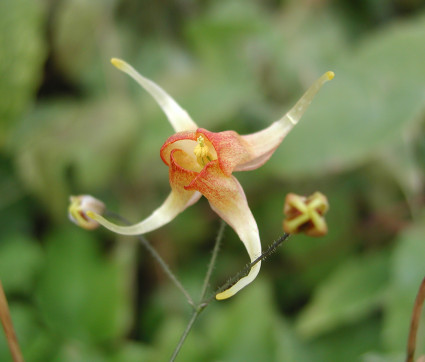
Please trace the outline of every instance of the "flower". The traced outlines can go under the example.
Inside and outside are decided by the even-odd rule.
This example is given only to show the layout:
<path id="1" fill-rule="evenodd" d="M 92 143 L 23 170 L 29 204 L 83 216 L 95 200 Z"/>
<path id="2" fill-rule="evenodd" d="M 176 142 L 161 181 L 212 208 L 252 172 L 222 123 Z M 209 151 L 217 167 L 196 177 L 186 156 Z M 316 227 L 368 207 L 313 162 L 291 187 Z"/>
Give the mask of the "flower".
<path id="1" fill-rule="evenodd" d="M 94 212 L 98 214 L 102 214 L 105 210 L 105 205 L 100 201 L 89 195 L 81 195 L 77 196 L 70 196 L 70 205 L 68 209 L 68 216 L 70 220 L 79 226 L 85 229 L 90 230 L 96 229 L 100 224 L 87 216 L 87 212 Z"/>
<path id="2" fill-rule="evenodd" d="M 324 216 L 329 209 L 329 205 L 326 196 L 319 192 L 316 192 L 308 197 L 297 195 L 290 192 L 286 197 L 284 207 L 284 213 L 287 218 L 283 223 L 283 228 L 285 232 L 291 234 L 303 232 L 310 236 L 322 236 L 326 235 L 328 230 Z"/>
<path id="3" fill-rule="evenodd" d="M 252 261 L 261 255 L 261 246 L 258 228 L 247 202 L 243 189 L 232 173 L 236 171 L 254 170 L 264 164 L 270 157 L 288 133 L 297 123 L 315 95 L 324 83 L 334 77 L 334 72 L 327 72 L 318 79 L 287 114 L 264 130 L 248 135 L 240 135 L 233 131 L 227 131 L 215 133 L 198 127 L 188 114 L 161 88 L 155 83 L 139 74 L 136 70 L 124 61 L 112 58 L 112 64 L 129 75 L 151 94 L 162 108 L 176 133 L 167 139 L 160 150 L 161 159 L 169 168 L 169 177 L 171 192 L 165 202 L 146 219 L 132 226 L 117 226 L 94 212 L 87 215 L 114 232 L 126 235 L 143 234 L 163 226 L 172 220 L 185 209 L 199 200 L 202 195 L 207 198 L 213 210 L 233 228 L 243 243 Z M 216 295 L 216 299 L 221 300 L 232 296 L 255 279 L 260 269 L 261 262 L 253 266 L 248 274 L 228 289 Z"/>

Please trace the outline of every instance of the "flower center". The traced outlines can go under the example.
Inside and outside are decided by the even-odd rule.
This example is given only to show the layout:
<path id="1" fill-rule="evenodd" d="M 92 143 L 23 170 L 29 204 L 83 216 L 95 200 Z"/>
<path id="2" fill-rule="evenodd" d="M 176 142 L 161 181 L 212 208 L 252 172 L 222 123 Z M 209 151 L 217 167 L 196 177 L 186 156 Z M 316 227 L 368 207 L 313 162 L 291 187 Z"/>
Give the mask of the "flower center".
<path id="1" fill-rule="evenodd" d="M 202 135 L 197 138 L 197 144 L 194 149 L 194 153 L 197 159 L 198 164 L 203 167 L 204 166 L 209 162 L 213 160 L 213 157 L 209 150 L 209 148 L 205 143 L 204 137 Z"/>

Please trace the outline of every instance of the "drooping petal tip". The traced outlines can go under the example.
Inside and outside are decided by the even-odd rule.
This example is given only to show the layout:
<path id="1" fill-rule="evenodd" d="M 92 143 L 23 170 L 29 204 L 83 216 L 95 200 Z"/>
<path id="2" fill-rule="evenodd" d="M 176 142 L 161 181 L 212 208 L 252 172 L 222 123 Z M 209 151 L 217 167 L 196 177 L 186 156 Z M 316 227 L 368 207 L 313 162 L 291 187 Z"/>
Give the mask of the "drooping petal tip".
<path id="1" fill-rule="evenodd" d="M 333 71 L 329 71 L 327 72 L 326 73 L 326 74 L 328 78 L 328 80 L 332 80 L 335 76 L 335 73 Z"/>

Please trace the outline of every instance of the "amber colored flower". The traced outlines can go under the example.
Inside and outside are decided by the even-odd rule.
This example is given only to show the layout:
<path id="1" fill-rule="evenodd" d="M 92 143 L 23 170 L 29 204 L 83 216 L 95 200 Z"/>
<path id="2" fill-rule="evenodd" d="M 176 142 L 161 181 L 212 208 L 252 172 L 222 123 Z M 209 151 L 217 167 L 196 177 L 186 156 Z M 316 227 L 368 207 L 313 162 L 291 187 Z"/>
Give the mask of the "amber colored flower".
<path id="1" fill-rule="evenodd" d="M 334 72 L 327 72 L 318 79 L 286 115 L 263 130 L 249 135 L 240 135 L 234 131 L 212 132 L 197 126 L 187 113 L 159 86 L 141 75 L 124 61 L 115 58 L 110 61 L 115 66 L 128 74 L 152 95 L 164 111 L 176 133 L 167 139 L 160 150 L 161 159 L 169 168 L 169 178 L 171 192 L 165 202 L 146 219 L 132 226 L 118 226 L 94 213 L 88 213 L 89 216 L 107 228 L 117 233 L 127 235 L 143 234 L 159 228 L 172 220 L 185 209 L 199 200 L 202 195 L 207 198 L 213 210 L 233 228 L 243 243 L 252 261 L 261 254 L 261 244 L 257 225 L 248 205 L 243 189 L 232 172 L 253 170 L 264 164 L 272 155 L 287 134 L 297 123 L 318 91 L 324 83 L 334 77 Z M 259 272 L 261 263 L 257 263 L 244 278 L 240 279 L 236 284 L 215 297 L 220 300 L 228 298 L 253 281 Z"/>

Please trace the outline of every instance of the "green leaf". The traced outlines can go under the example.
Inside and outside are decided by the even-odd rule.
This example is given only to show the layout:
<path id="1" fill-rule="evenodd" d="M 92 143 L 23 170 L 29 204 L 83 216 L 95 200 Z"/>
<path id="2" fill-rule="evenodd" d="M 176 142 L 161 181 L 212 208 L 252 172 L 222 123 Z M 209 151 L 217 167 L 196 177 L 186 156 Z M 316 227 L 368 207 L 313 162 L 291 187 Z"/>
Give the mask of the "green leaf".
<path id="1" fill-rule="evenodd" d="M 2 281 L 4 289 L 6 293 L 30 293 L 33 289 L 36 280 L 43 263 L 43 255 L 38 243 L 34 240 L 21 235 L 4 235 L 0 244 L 0 277 Z"/>
<path id="2" fill-rule="evenodd" d="M 37 312 L 33 307 L 20 303 L 14 303 L 9 300 L 11 317 L 22 354 L 27 361 L 44 361 L 51 360 L 50 356 L 54 353 L 56 346 L 56 342 L 55 337 L 50 335 L 41 327 Z M 0 337 L 0 360 L 7 362 L 12 361 L 6 340 L 3 336 L 3 330 L 1 330 Z"/>
<path id="3" fill-rule="evenodd" d="M 41 77 L 43 62 L 45 57 L 44 30 L 45 15 L 41 1 L 27 0 L 1 0 L 0 5 L 0 122 L 0 150 L 4 145 L 8 129 L 16 119 L 26 111 L 34 96 Z"/>
<path id="4" fill-rule="evenodd" d="M 380 345 L 380 337 L 379 333 L 381 328 L 379 316 L 372 316 L 372 317 L 362 320 L 345 327 L 339 328 L 327 334 L 321 336 L 313 340 L 307 345 L 311 349 L 316 360 L 326 362 L 330 361 L 335 362 L 359 361 L 364 354 L 372 350 L 379 351 Z"/>
<path id="5" fill-rule="evenodd" d="M 376 309 L 382 302 L 386 294 L 388 274 L 388 256 L 384 253 L 368 255 L 364 257 L 356 257 L 351 260 L 345 261 L 341 265 L 331 276 L 320 284 L 315 292 L 312 300 L 306 308 L 301 313 L 297 322 L 297 328 L 301 335 L 308 337 L 313 337 L 332 330 L 338 327 L 357 321 L 366 316 Z"/>
<path id="6" fill-rule="evenodd" d="M 210 344 L 210 348 L 214 354 L 212 360 L 229 361 L 256 361 L 265 360 L 288 361 L 292 360 L 301 361 L 313 361 L 306 346 L 298 339 L 290 324 L 277 317 L 278 312 L 273 301 L 273 294 L 269 285 L 260 276 L 254 283 L 229 300 L 210 307 L 208 314 L 203 321 L 203 326 Z"/>
<path id="7" fill-rule="evenodd" d="M 122 286 L 122 277 L 121 272 L 115 265 L 101 257 L 100 251 L 95 241 L 87 232 L 74 228 L 69 228 L 51 235 L 46 241 L 46 262 L 37 291 L 40 309 L 47 323 L 57 335 L 65 338 L 88 342 L 104 342 L 120 336 L 126 328 L 127 320 L 128 302 Z"/>
<path id="8" fill-rule="evenodd" d="M 62 219 L 68 203 L 71 184 L 75 187 L 74 193 L 79 193 L 101 188 L 117 176 L 118 170 L 123 164 L 123 157 L 130 141 L 135 137 L 134 132 L 136 125 L 136 116 L 131 104 L 122 99 L 114 98 L 100 102 L 75 102 L 57 101 L 53 103 L 42 104 L 29 116 L 24 120 L 19 128 L 13 135 L 13 149 L 16 154 L 17 170 L 27 189 L 38 196 L 49 208 L 54 217 Z"/>
<path id="9" fill-rule="evenodd" d="M 323 173 L 330 170 L 339 171 L 356 166 L 374 157 L 377 151 L 397 139 L 402 131 L 418 118 L 420 112 L 424 110 L 425 88 L 425 76 L 422 70 L 425 63 L 425 51 L 423 45 L 425 34 L 425 16 L 409 21 L 398 23 L 367 38 L 350 54 L 341 57 L 333 69 L 336 74 L 335 79 L 324 86 L 302 120 L 286 139 L 266 166 L 287 177 L 304 176 L 314 173 Z"/>
<path id="10" fill-rule="evenodd" d="M 121 344 L 119 350 L 115 353 L 113 353 L 109 361 L 114 362 L 120 362 L 122 361 L 131 362 L 150 361 L 152 354 L 152 349 L 140 343 L 130 342 L 125 343 Z"/>
<path id="11" fill-rule="evenodd" d="M 367 354 L 363 355 L 362 362 L 398 362 L 403 361 L 404 357 L 405 359 L 405 355 L 404 353 L 390 354 L 382 354 L 378 353 L 368 352 Z"/>
<path id="12" fill-rule="evenodd" d="M 383 335 L 383 339 L 388 351 L 397 352 L 405 350 L 414 302 L 420 285 L 425 275 L 425 265 L 424 261 L 425 253 L 425 238 L 424 215 L 415 223 L 399 237 L 398 241 L 393 253 L 391 269 L 391 281 L 389 289 L 389 294 L 385 304 L 384 314 Z M 418 343 L 417 355 L 425 353 L 425 345 L 422 343 Z M 423 327 L 421 327 L 417 340 L 422 342 L 425 337 Z M 423 312 L 420 321 L 420 326 L 425 326 L 425 315 Z"/>
<path id="13" fill-rule="evenodd" d="M 111 67 L 109 61 L 116 46 L 116 37 L 112 30 L 113 28 L 110 23 L 112 10 L 115 0 L 104 1 L 100 0 L 83 1 L 79 0 L 65 0 L 58 3 L 52 23 L 53 31 L 52 36 L 54 60 L 57 66 L 69 81 L 81 83 L 87 87 L 94 93 L 98 93 L 105 88 L 105 74 L 110 74 Z"/>

